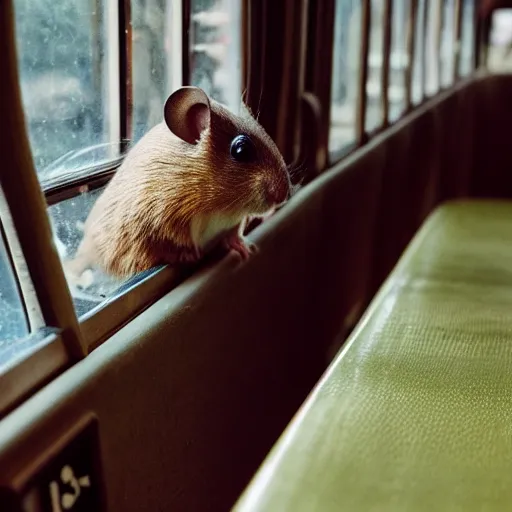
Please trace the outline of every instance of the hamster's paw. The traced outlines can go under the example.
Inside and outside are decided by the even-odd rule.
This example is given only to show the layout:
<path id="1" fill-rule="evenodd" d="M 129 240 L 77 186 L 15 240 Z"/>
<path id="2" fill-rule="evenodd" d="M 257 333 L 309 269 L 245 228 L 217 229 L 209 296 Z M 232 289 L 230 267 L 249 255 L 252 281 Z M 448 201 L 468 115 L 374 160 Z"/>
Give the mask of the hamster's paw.
<path id="1" fill-rule="evenodd" d="M 94 282 L 94 274 L 92 270 L 88 269 L 83 272 L 81 276 L 77 278 L 74 284 L 84 290 L 90 287 Z"/>
<path id="2" fill-rule="evenodd" d="M 71 290 L 84 290 L 90 287 L 94 282 L 94 274 L 91 269 L 87 269 L 80 273 L 77 273 L 74 268 L 72 260 L 68 260 L 63 262 L 63 268 L 66 279 Z"/>
<path id="3" fill-rule="evenodd" d="M 258 251 L 257 246 L 253 243 L 248 241 L 243 238 L 237 233 L 236 233 L 224 240 L 224 244 L 227 249 L 232 251 L 238 254 L 243 261 L 247 260 L 250 256 Z"/>

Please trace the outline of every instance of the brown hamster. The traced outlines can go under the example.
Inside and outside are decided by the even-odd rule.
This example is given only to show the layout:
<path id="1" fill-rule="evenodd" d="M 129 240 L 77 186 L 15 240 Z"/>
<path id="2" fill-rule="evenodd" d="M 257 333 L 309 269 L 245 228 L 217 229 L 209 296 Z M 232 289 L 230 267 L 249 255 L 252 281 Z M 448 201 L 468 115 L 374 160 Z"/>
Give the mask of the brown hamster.
<path id="1" fill-rule="evenodd" d="M 84 225 L 84 234 L 74 259 L 65 263 L 67 272 L 77 277 L 94 265 L 113 277 L 127 277 L 161 264 L 175 265 L 197 261 L 214 245 L 221 243 L 247 259 L 252 249 L 242 239 L 243 224 L 249 216 L 264 215 L 287 200 L 291 193 L 291 182 L 284 160 L 276 145 L 244 104 L 240 116 L 236 116 L 196 87 L 182 87 L 169 96 L 165 104 L 163 121 L 147 132 L 131 150 L 93 207 Z"/>

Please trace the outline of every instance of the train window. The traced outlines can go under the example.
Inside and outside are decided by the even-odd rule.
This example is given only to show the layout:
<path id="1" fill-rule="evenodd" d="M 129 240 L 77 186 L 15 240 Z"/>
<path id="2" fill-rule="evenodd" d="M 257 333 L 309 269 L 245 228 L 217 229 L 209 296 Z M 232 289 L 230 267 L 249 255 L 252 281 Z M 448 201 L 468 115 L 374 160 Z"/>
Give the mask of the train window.
<path id="1" fill-rule="evenodd" d="M 499 72 L 512 71 L 512 9 L 499 9 L 494 12 L 492 16 L 490 36 L 488 52 L 488 66 L 491 71 Z"/>
<path id="2" fill-rule="evenodd" d="M 83 224 L 96 200 L 103 190 L 103 186 L 93 191 L 87 191 L 72 198 L 56 203 L 48 208 L 49 214 L 54 231 L 54 235 L 60 254 L 61 259 L 67 258 L 75 254 L 83 234 Z M 84 272 L 79 281 L 72 288 L 72 292 L 76 313 L 80 317 L 92 310 L 107 298 L 113 295 L 125 281 L 113 279 L 97 270 Z"/>
<path id="3" fill-rule="evenodd" d="M 461 36 L 460 50 L 459 73 L 462 76 L 467 76 L 472 72 L 474 64 L 474 31 L 473 27 L 474 19 L 474 9 L 475 7 L 474 0 L 461 0 L 462 5 Z"/>
<path id="4" fill-rule="evenodd" d="M 442 87 L 448 87 L 453 83 L 455 59 L 454 48 L 455 20 L 454 16 L 455 12 L 455 0 L 444 0 L 443 4 L 441 41 L 440 52 L 440 81 Z"/>
<path id="5" fill-rule="evenodd" d="M 98 2 L 96 9 L 86 10 L 82 1 L 56 2 L 52 5 L 51 17 L 45 18 L 51 51 L 38 54 L 33 51 L 34 41 L 18 43 L 22 87 L 34 75 L 49 76 L 52 81 L 46 93 L 51 101 L 59 99 L 59 105 L 38 114 L 37 124 L 34 120 L 33 94 L 31 89 L 27 90 L 24 106 L 29 125 L 33 153 L 43 184 L 70 177 L 82 168 L 94 170 L 95 165 L 120 157 L 121 115 L 129 116 L 128 111 L 122 112 L 120 97 L 120 54 L 118 30 L 122 22 L 116 1 Z M 171 88 L 181 84 L 181 53 L 170 59 L 175 39 L 177 1 L 157 2 L 134 0 L 130 4 L 132 49 L 130 63 L 132 80 L 133 110 L 132 143 L 136 142 L 146 131 L 161 120 L 163 103 Z M 102 188 L 90 192 L 85 185 L 78 195 L 51 205 L 48 210 L 61 258 L 73 257 L 81 238 L 83 224 Z M 85 273 L 78 287 L 72 286 L 73 299 L 78 317 L 83 316 L 111 296 L 122 283 L 96 271 Z M 88 111 L 80 101 L 88 95 L 59 89 L 58 73 L 63 73 L 75 78 L 76 86 L 82 88 L 95 98 L 95 108 L 87 113 L 89 122 L 73 131 L 59 113 L 59 106 L 74 106 L 76 111 Z M 46 2 L 37 1 L 33 4 L 24 0 L 19 2 L 17 13 L 18 41 L 28 26 L 27 17 L 35 18 L 33 22 L 40 25 L 45 12 L 38 5 Z M 69 44 L 69 31 L 72 24 L 77 25 L 80 45 Z M 66 141 L 65 130 L 70 130 L 72 140 Z M 105 33 L 113 34 L 106 43 Z M 59 62 L 54 59 L 54 54 L 60 55 Z M 181 16 L 178 29 L 181 38 Z M 71 126 L 79 125 L 75 118 Z"/>
<path id="6" fill-rule="evenodd" d="M 417 5 L 417 9 L 416 24 L 414 34 L 414 51 L 411 98 L 413 105 L 418 105 L 423 100 L 424 82 L 424 75 L 425 77 L 424 66 L 425 32 L 425 13 L 427 5 L 427 0 L 418 0 Z"/>
<path id="7" fill-rule="evenodd" d="M 371 20 L 369 50 L 368 61 L 368 74 L 366 88 L 367 99 L 365 125 L 365 131 L 370 132 L 381 126 L 382 116 L 382 79 L 384 24 L 384 6 L 382 0 L 371 0 Z"/>
<path id="8" fill-rule="evenodd" d="M 189 78 L 183 76 L 183 51 L 189 51 L 190 83 L 202 87 L 214 98 L 234 110 L 238 108 L 241 96 L 241 0 L 194 0 L 190 2 L 190 45 L 183 45 L 182 30 L 185 13 L 182 0 L 97 0 L 91 4 L 76 0 L 57 0 L 50 5 L 44 0 L 14 0 L 18 57 L 22 95 L 31 147 L 40 180 L 50 200 L 48 210 L 56 245 L 62 259 L 73 257 L 83 235 L 83 223 L 105 185 L 97 171 L 112 172 L 122 161 L 124 148 L 137 142 L 149 129 L 162 120 L 163 105 L 167 96 Z M 130 287 L 126 280 L 113 279 L 98 271 L 87 271 L 70 287 L 77 315 L 85 321 Z M 135 284 L 152 275 L 151 271 L 129 281 Z M 64 191 L 56 200 L 52 194 L 57 185 Z M 147 287 L 154 296 L 159 286 Z M 101 183 L 90 181 L 98 175 Z M 77 178 L 81 184 L 73 185 Z"/>
<path id="9" fill-rule="evenodd" d="M 350 0 L 337 0 L 335 11 L 334 45 L 333 50 L 330 125 L 329 148 L 330 154 L 338 154 L 347 149 L 355 142 L 356 118 L 356 108 L 359 91 L 358 82 L 360 61 L 361 31 L 361 2 Z"/>
<path id="10" fill-rule="evenodd" d="M 224 104 L 233 111 L 237 112 L 240 105 L 241 95 L 241 0 L 223 0 L 219 1 L 205 0 L 191 0 L 191 6 L 190 55 L 191 83 L 202 88 L 214 99 Z"/>
<path id="11" fill-rule="evenodd" d="M 13 267 L 11 257 L 8 251 L 4 233 L 3 226 L 0 226 L 0 334 L 0 367 L 5 361 L 5 352 L 11 347 L 13 343 L 27 336 L 29 333 L 28 323 Z"/>
<path id="12" fill-rule="evenodd" d="M 173 0 L 160 1 L 132 0 L 131 5 L 132 74 L 133 94 L 133 133 L 132 140 L 137 141 L 144 133 L 162 120 L 162 107 L 169 94 L 182 83 L 181 68 L 181 14 L 180 3 Z"/>
<path id="13" fill-rule="evenodd" d="M 397 0 L 393 2 L 393 11 L 391 34 L 391 50 L 389 66 L 389 84 L 387 93 L 389 104 L 389 121 L 392 122 L 398 119 L 405 110 L 406 86 L 405 80 L 406 76 L 406 68 L 408 65 L 408 60 L 406 40 L 406 33 L 407 21 L 409 14 L 410 2 L 403 0 Z"/>
<path id="14" fill-rule="evenodd" d="M 440 14 L 439 1 L 429 1 L 427 5 L 426 35 L 425 39 L 426 51 L 426 56 L 425 69 L 426 73 L 425 80 L 425 95 L 432 96 L 438 92 L 440 83 L 439 80 L 439 44 Z"/>
<path id="15" fill-rule="evenodd" d="M 33 157 L 40 179 L 43 183 L 56 178 L 70 170 L 67 160 L 73 155 L 73 164 L 81 166 L 95 164 L 105 157 L 105 144 L 119 138 L 115 107 L 108 88 L 118 62 L 106 34 L 111 32 L 112 23 L 117 23 L 113 6 L 116 2 L 84 2 L 80 0 L 58 0 L 50 2 L 42 0 L 14 0 L 19 68 L 23 102 Z M 83 152 L 84 148 L 95 148 L 87 152 Z"/>

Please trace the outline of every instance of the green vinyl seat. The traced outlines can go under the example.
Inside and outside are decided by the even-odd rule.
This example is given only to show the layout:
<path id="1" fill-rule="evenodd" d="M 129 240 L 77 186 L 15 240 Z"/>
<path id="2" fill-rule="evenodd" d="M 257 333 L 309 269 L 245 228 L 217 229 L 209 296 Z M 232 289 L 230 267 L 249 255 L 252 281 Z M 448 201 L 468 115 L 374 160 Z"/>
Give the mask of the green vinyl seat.
<path id="1" fill-rule="evenodd" d="M 366 511 L 451 511 L 512 510 L 512 202 L 482 201 L 451 201 L 441 206 L 427 219 L 374 299 L 342 349 L 271 451 L 234 508 L 237 512 Z"/>

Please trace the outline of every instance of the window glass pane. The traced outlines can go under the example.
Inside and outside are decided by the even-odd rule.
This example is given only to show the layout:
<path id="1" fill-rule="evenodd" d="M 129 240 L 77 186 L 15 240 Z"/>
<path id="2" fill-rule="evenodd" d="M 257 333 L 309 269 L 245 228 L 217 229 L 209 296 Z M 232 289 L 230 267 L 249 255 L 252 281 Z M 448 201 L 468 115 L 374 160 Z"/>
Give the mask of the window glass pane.
<path id="1" fill-rule="evenodd" d="M 103 187 L 92 191 L 85 190 L 82 194 L 51 206 L 48 209 L 56 244 L 61 260 L 73 259 L 83 235 L 83 226 L 92 207 L 104 188 Z M 79 317 L 88 312 L 113 295 L 125 281 L 112 278 L 97 270 L 88 269 L 80 277 L 80 282 L 70 288 L 73 298 L 76 312 Z"/>
<path id="2" fill-rule="evenodd" d="M 368 74 L 366 87 L 367 101 L 365 125 L 365 129 L 368 133 L 382 125 L 382 93 L 381 88 L 383 55 L 384 19 L 384 2 L 381 0 L 371 0 L 371 19 L 370 42 L 368 60 Z"/>
<path id="3" fill-rule="evenodd" d="M 241 20 L 242 0 L 191 0 L 190 59 L 191 83 L 201 88 L 214 99 L 225 105 L 233 112 L 238 113 L 241 100 L 241 77 L 242 73 L 241 62 Z"/>
<path id="4" fill-rule="evenodd" d="M 16 280 L 14 272 L 5 242 L 3 236 L 2 229 L 0 226 L 0 355 L 16 341 L 26 337 L 29 333 L 25 312 Z"/>
<path id="5" fill-rule="evenodd" d="M 395 0 L 393 3 L 393 11 L 391 33 L 391 46 L 388 95 L 389 107 L 389 121 L 392 122 L 398 119 L 404 111 L 406 107 L 405 103 L 406 87 L 405 79 L 406 75 L 405 71 L 408 64 L 407 46 L 406 42 L 407 26 L 407 22 L 409 14 L 409 2 L 406 0 Z"/>
<path id="6" fill-rule="evenodd" d="M 338 153 L 355 142 L 356 112 L 358 93 L 358 84 L 360 60 L 361 34 L 361 2 L 352 0 L 336 0 L 333 58 L 333 64 L 331 100 L 331 119 L 329 143 L 329 152 Z"/>
<path id="7" fill-rule="evenodd" d="M 474 0 L 462 0 L 462 14 L 461 35 L 460 58 L 459 71 L 462 76 L 466 76 L 472 72 L 474 64 L 473 65 L 474 53 Z"/>
<path id="8" fill-rule="evenodd" d="M 181 0 L 132 0 L 131 4 L 132 30 L 132 73 L 133 95 L 133 140 L 136 141 L 152 127 L 163 120 L 163 107 L 167 98 L 171 92 L 182 84 L 181 69 Z"/>
<path id="9" fill-rule="evenodd" d="M 131 143 L 135 143 L 152 127 L 163 120 L 163 106 L 168 95 L 182 84 L 181 35 L 182 16 L 181 11 L 181 0 L 130 0 L 131 22 L 126 32 L 131 39 L 131 67 L 133 102 L 132 132 Z M 83 226 L 95 202 L 105 188 L 92 190 L 86 185 L 80 194 L 70 199 L 62 201 L 48 208 L 56 245 L 62 260 L 73 259 L 83 235 Z M 91 57 L 83 64 L 93 69 L 100 63 L 100 71 L 108 65 L 102 89 L 98 89 L 99 98 L 103 94 L 104 103 L 113 106 L 111 110 L 116 113 L 116 138 L 113 136 L 105 140 L 117 141 L 104 144 L 111 148 L 118 145 L 120 131 L 119 46 L 118 30 L 119 26 L 118 1 L 104 1 L 110 7 L 98 29 L 105 30 L 114 37 L 109 37 L 109 51 L 117 55 L 116 59 L 99 61 Z M 70 289 L 78 316 L 82 316 L 116 294 L 127 281 L 111 278 L 98 270 L 87 269 L 80 277 L 80 282 L 71 283 Z M 90 10 L 77 8 L 72 12 L 80 12 L 86 26 L 90 16 Z M 77 156 L 69 156 L 66 161 L 66 165 L 75 160 Z M 111 68 L 112 64 L 116 65 L 116 75 Z M 81 153 L 92 152 L 86 148 Z M 87 138 L 81 141 L 87 145 Z M 74 0 L 78 3 L 82 4 L 82 0 Z M 95 0 L 100 7 L 100 0 Z M 104 110 L 103 115 L 110 113 Z"/>
<path id="10" fill-rule="evenodd" d="M 512 69 L 512 9 L 499 9 L 494 12 L 491 24 L 490 41 L 488 53 L 488 66 L 491 71 L 498 72 L 510 72 Z"/>
<path id="11" fill-rule="evenodd" d="M 449 87 L 453 82 L 455 58 L 454 49 L 455 21 L 454 17 L 455 11 L 455 0 L 444 0 L 443 3 L 442 29 L 441 36 L 440 61 L 441 68 L 440 73 L 441 83 L 442 87 Z"/>
<path id="12" fill-rule="evenodd" d="M 431 96 L 437 93 L 439 89 L 439 40 L 438 40 L 440 25 L 440 17 L 439 0 L 428 1 L 427 18 L 426 51 L 426 75 L 425 92 L 427 96 Z"/>
<path id="13" fill-rule="evenodd" d="M 425 39 L 424 29 L 426 0 L 418 0 L 417 5 L 417 14 L 415 32 L 415 47 L 413 69 L 413 76 L 411 96 L 412 102 L 415 106 L 422 101 L 423 97 L 424 69 L 423 62 Z"/>
<path id="14" fill-rule="evenodd" d="M 75 169 L 110 158 L 118 149 L 110 144 L 119 140 L 119 124 L 117 108 L 111 101 L 112 95 L 118 95 L 119 78 L 118 73 L 117 37 L 110 37 L 107 44 L 106 34 L 117 34 L 118 21 L 117 2 L 103 2 L 99 0 L 14 0 L 16 20 L 16 33 L 22 95 L 28 131 L 34 159 L 39 176 L 42 181 L 58 178 L 61 172 L 69 172 L 70 165 Z M 73 155 L 72 163 L 67 162 L 69 155 Z M 94 151 L 82 151 L 93 146 Z"/>

